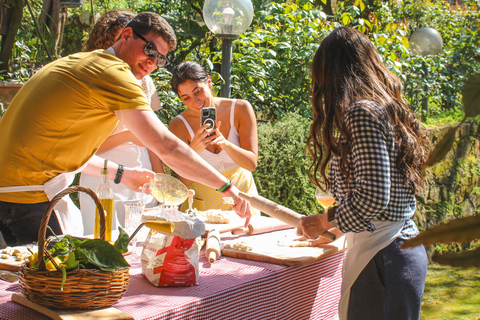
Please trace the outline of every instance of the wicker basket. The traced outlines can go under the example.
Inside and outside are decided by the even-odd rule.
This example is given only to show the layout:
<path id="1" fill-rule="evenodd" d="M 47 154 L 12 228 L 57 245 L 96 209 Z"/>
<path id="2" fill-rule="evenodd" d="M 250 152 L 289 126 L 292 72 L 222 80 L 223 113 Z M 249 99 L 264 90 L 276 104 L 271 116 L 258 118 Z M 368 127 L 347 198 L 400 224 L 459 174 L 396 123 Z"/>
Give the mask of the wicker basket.
<path id="1" fill-rule="evenodd" d="M 81 269 L 67 272 L 67 279 L 61 291 L 62 271 L 46 271 L 43 255 L 45 246 L 45 237 L 47 225 L 53 208 L 57 202 L 67 194 L 80 191 L 86 193 L 92 197 L 95 202 L 99 212 L 103 212 L 103 208 L 96 194 L 90 189 L 79 186 L 74 186 L 66 189 L 57 194 L 46 208 L 39 231 L 38 244 L 38 257 L 39 265 L 38 269 L 31 269 L 24 263 L 19 269 L 19 283 L 23 294 L 30 300 L 45 307 L 57 309 L 96 309 L 111 306 L 125 294 L 129 281 L 129 268 L 118 268 L 114 273 L 95 269 Z M 100 214 L 100 228 L 101 238 L 104 239 L 105 231 L 105 216 Z"/>

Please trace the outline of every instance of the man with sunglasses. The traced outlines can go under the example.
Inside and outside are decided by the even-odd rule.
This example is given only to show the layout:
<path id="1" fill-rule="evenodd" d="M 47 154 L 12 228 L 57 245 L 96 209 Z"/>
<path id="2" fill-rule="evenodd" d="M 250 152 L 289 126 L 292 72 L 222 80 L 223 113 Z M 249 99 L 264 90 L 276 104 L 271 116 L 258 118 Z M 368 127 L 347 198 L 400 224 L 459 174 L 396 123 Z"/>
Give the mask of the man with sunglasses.
<path id="1" fill-rule="evenodd" d="M 19 245 L 35 241 L 43 214 L 50 200 L 73 181 L 75 174 L 83 169 L 89 161 L 101 167 L 94 155 L 99 146 L 111 132 L 120 119 L 142 143 L 160 157 L 165 164 L 182 176 L 220 190 L 225 196 L 234 197 L 236 214 L 246 219 L 246 226 L 251 216 L 250 204 L 239 197 L 237 188 L 230 186 L 230 182 L 204 161 L 188 146 L 171 133 L 152 111 L 137 80 L 168 63 L 165 55 L 176 48 L 176 38 L 173 30 L 166 20 L 154 13 L 146 12 L 139 14 L 127 25 L 114 45 L 109 49 L 71 55 L 48 64 L 36 73 L 22 88 L 15 97 L 0 122 L 0 212 L 0 229 L 8 245 Z M 138 191 L 152 176 L 151 171 L 117 170 L 118 165 L 109 163 L 110 178 Z M 61 220 L 52 213 L 49 224 L 56 233 L 62 233 L 66 222 L 73 226 L 81 222 L 80 212 L 72 213 L 75 209 L 67 195 L 64 202 L 58 202 L 55 208 Z M 94 169 L 90 174 L 99 176 L 100 169 Z M 90 164 L 87 169 L 96 167 Z"/>

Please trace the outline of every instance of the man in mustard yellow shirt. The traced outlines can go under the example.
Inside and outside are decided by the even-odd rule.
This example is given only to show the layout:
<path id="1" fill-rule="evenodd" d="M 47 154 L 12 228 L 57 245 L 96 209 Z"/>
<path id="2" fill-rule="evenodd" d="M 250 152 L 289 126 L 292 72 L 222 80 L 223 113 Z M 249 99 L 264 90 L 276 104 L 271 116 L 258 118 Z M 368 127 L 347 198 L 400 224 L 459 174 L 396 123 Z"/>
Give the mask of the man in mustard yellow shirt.
<path id="1" fill-rule="evenodd" d="M 22 88 L 15 97 L 0 122 L 0 230 L 7 244 L 14 245 L 28 243 L 36 240 L 41 219 L 50 199 L 67 185 L 62 177 L 70 177 L 87 163 L 94 155 L 98 147 L 112 131 L 120 118 L 134 135 L 161 158 L 170 168 L 183 176 L 220 190 L 229 190 L 223 194 L 234 198 L 236 212 L 248 222 L 251 212 L 249 203 L 238 197 L 238 188 L 228 188 L 229 181 L 204 161 L 184 143 L 171 134 L 150 108 L 138 80 L 151 73 L 157 66 L 164 67 L 168 62 L 165 55 L 176 48 L 176 39 L 173 29 L 163 18 L 154 13 L 146 12 L 139 14 L 128 24 L 115 44 L 108 50 L 74 54 L 48 64 L 36 73 Z M 138 190 L 151 177 L 151 173 L 125 170 L 121 180 L 131 188 Z M 62 232 L 56 216 L 52 214 L 49 224 L 57 234 Z M 115 176 L 117 164 L 110 164 L 110 172 Z"/>

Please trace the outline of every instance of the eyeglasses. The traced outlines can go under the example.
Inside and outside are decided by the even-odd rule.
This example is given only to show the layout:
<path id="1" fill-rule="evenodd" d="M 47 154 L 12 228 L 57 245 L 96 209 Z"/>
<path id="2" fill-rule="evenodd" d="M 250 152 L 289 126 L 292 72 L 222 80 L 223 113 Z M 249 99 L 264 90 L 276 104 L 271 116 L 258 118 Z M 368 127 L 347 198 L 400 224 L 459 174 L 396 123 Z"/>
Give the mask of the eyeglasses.
<path id="1" fill-rule="evenodd" d="M 130 17 L 125 16 L 121 16 L 116 18 L 115 19 L 109 26 L 108 25 L 107 31 L 111 28 L 116 27 L 114 26 L 124 27 L 130 22 L 132 18 Z M 95 31 L 99 31 L 97 28 Z"/>
<path id="2" fill-rule="evenodd" d="M 116 18 L 115 22 L 120 25 L 125 26 L 132 20 L 132 17 L 122 16 Z"/>
<path id="3" fill-rule="evenodd" d="M 158 52 L 158 51 L 153 43 L 132 29 L 133 33 L 138 37 L 145 42 L 146 42 L 146 44 L 143 49 L 144 54 L 148 56 L 149 57 L 157 57 L 157 67 L 164 67 L 168 65 L 169 63 L 168 59 L 162 54 Z"/>

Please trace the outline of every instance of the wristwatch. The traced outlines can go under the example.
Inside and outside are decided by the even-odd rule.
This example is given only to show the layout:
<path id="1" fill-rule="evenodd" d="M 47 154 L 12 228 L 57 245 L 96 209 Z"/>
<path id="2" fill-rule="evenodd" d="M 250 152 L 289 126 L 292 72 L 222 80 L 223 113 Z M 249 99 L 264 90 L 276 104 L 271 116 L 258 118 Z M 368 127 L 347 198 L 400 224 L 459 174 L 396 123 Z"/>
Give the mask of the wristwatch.
<path id="1" fill-rule="evenodd" d="M 329 222 L 336 227 L 335 218 L 335 212 L 336 206 L 333 206 L 329 208 L 327 212 L 327 218 L 328 222 Z"/>
<path id="2" fill-rule="evenodd" d="M 123 175 L 124 169 L 123 165 L 118 165 L 118 166 L 116 174 L 114 181 L 115 184 L 119 184 L 121 181 L 121 179 Z"/>

